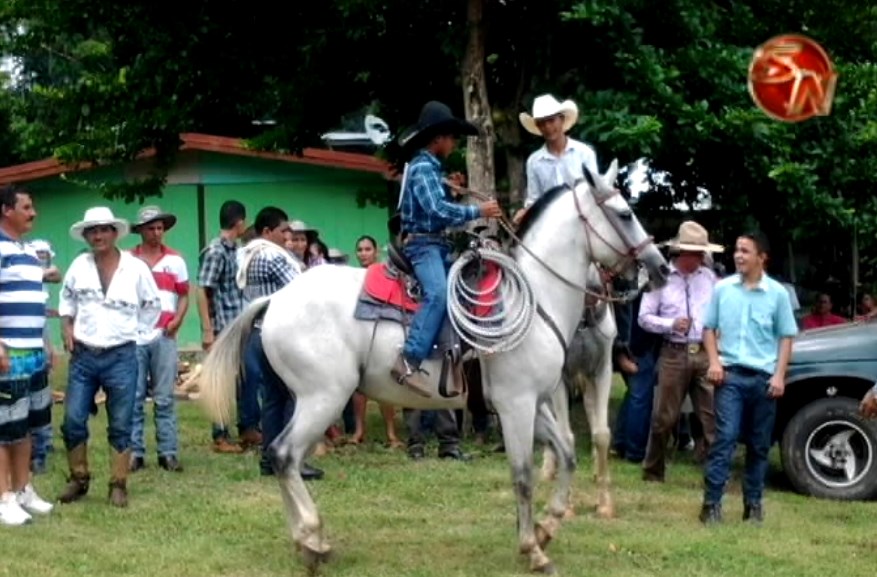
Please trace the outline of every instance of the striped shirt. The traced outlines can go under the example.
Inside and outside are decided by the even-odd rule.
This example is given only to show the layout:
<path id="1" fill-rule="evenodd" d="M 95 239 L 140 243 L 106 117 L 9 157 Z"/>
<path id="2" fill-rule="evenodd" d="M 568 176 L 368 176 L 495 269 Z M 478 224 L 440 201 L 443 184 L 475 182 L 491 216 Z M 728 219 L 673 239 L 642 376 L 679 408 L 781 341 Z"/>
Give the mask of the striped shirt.
<path id="1" fill-rule="evenodd" d="M 42 349 L 44 345 L 43 337 L 47 296 L 43 289 L 43 268 L 34 248 L 27 243 L 14 240 L 0 230 L 0 341 L 7 347 L 15 349 Z"/>
<path id="2" fill-rule="evenodd" d="M 161 314 L 154 330 L 142 336 L 140 344 L 145 344 L 160 336 L 176 315 L 179 298 L 189 294 L 189 280 L 187 266 L 181 255 L 168 247 L 160 245 L 161 257 L 150 267 L 158 288 L 161 307 Z M 142 245 L 138 245 L 130 252 L 134 255 L 150 265 L 142 251 Z"/>

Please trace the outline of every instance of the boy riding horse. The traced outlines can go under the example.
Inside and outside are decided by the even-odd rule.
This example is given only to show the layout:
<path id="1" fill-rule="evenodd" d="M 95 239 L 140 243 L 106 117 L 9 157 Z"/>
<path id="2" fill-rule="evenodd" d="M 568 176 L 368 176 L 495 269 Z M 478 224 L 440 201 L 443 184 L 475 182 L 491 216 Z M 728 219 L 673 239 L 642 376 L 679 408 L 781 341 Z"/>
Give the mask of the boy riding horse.
<path id="1" fill-rule="evenodd" d="M 451 246 L 445 232 L 448 227 L 459 226 L 476 219 L 500 217 L 503 212 L 495 200 L 473 205 L 451 203 L 451 193 L 443 183 L 441 160 L 445 159 L 455 150 L 459 136 L 477 136 L 479 131 L 471 123 L 454 117 L 449 107 L 439 102 L 432 101 L 424 105 L 417 124 L 399 139 L 403 148 L 418 151 L 407 167 L 403 179 L 401 197 L 402 236 L 406 238 L 403 252 L 410 261 L 422 289 L 422 305 L 413 317 L 405 344 L 391 371 L 392 378 L 423 396 L 431 396 L 429 384 L 424 381 L 420 371 L 420 363 L 428 357 L 441 329 L 446 314 L 448 259 Z"/>

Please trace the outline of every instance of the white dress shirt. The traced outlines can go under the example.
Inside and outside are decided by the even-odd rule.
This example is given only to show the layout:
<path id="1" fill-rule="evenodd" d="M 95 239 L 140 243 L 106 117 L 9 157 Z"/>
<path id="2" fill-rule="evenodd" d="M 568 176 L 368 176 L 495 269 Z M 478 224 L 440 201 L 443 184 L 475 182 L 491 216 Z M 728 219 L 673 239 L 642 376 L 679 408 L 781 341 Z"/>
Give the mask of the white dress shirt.
<path id="1" fill-rule="evenodd" d="M 126 251 L 122 251 L 118 266 L 104 295 L 93 254 L 89 252 L 78 256 L 70 266 L 65 276 L 59 298 L 59 316 L 73 318 L 74 339 L 88 346 L 99 348 L 107 348 L 138 341 L 139 337 L 151 332 L 158 321 L 161 311 L 159 291 L 148 265 Z"/>
<path id="2" fill-rule="evenodd" d="M 576 181 L 584 177 L 583 166 L 587 166 L 595 176 L 599 173 L 596 154 L 593 148 L 589 145 L 568 137 L 566 147 L 563 153 L 559 156 L 552 154 L 545 145 L 530 155 L 526 163 L 527 187 L 527 194 L 524 206 L 528 208 L 546 192 L 565 183 L 571 185 Z"/>

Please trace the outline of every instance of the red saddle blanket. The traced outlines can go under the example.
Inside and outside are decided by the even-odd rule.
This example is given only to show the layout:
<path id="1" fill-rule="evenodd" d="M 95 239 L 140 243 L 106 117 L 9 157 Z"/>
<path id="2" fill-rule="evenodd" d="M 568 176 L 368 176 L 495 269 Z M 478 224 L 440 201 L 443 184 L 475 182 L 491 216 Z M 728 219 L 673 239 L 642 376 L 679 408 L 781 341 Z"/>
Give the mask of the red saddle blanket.
<path id="1" fill-rule="evenodd" d="M 420 303 L 413 300 L 407 293 L 403 278 L 389 275 L 385 263 L 377 263 L 368 267 L 364 284 L 364 292 L 371 298 L 406 311 L 413 312 L 419 308 Z M 494 263 L 488 263 L 478 281 L 479 292 L 492 288 L 495 289 L 478 298 L 479 304 L 474 306 L 472 311 L 479 316 L 487 316 L 493 308 L 492 302 L 496 299 L 496 290 L 499 286 L 501 271 Z"/>

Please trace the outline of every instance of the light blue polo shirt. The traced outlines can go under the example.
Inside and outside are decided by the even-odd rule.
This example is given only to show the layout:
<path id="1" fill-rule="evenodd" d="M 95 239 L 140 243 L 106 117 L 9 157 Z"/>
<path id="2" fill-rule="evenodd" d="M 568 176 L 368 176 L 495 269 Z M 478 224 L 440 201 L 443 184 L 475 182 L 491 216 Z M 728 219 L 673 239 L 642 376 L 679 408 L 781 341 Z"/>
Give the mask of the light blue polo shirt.
<path id="1" fill-rule="evenodd" d="M 756 287 L 749 289 L 745 287 L 739 273 L 723 279 L 716 284 L 703 323 L 704 327 L 718 332 L 718 352 L 723 366 L 737 365 L 773 374 L 776 368 L 779 341 L 783 338 L 796 336 L 798 330 L 787 290 L 778 282 L 764 274 Z"/>

